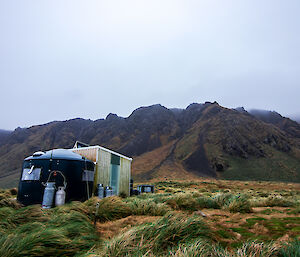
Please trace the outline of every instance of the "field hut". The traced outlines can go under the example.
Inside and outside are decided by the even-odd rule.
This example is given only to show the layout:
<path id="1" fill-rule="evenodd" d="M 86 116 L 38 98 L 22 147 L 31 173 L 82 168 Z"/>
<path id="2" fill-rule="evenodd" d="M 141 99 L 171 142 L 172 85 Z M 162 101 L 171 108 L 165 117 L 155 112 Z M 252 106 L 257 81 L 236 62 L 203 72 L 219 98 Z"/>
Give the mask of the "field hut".
<path id="1" fill-rule="evenodd" d="M 94 188 L 95 193 L 98 184 L 103 184 L 104 187 L 109 186 L 111 187 L 115 195 L 120 195 L 120 194 L 128 196 L 130 195 L 131 164 L 132 158 L 127 157 L 123 155 L 108 149 L 97 145 L 95 146 L 89 146 L 81 142 L 76 141 L 74 147 L 70 150 L 78 154 L 87 158 L 95 163 Z"/>

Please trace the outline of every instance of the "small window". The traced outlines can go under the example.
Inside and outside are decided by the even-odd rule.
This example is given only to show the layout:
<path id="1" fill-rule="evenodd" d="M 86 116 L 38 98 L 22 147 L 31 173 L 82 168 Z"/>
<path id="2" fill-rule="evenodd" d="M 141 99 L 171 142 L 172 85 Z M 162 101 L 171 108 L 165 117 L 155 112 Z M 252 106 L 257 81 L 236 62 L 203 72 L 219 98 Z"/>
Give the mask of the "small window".
<path id="1" fill-rule="evenodd" d="M 82 176 L 82 181 L 94 181 L 94 171 L 84 170 Z"/>
<path id="2" fill-rule="evenodd" d="M 24 168 L 23 171 L 22 176 L 22 180 L 38 180 L 40 179 L 41 169 L 42 168 L 36 168 L 33 166 L 30 168 Z"/>
<path id="3" fill-rule="evenodd" d="M 152 191 L 151 187 L 144 187 L 144 192 L 149 193 L 153 192 Z"/>

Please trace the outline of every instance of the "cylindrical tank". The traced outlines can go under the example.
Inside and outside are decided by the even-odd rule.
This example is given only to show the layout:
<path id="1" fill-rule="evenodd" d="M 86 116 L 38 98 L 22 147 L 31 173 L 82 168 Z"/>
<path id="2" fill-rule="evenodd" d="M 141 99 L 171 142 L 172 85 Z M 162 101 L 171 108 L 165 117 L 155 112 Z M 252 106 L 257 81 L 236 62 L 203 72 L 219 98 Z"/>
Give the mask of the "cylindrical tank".
<path id="1" fill-rule="evenodd" d="M 103 184 L 98 184 L 98 198 L 102 199 L 103 197 L 104 199 L 104 189 Z"/>
<path id="2" fill-rule="evenodd" d="M 21 173 L 18 191 L 17 200 L 24 205 L 39 204 L 41 205 L 43 201 L 43 196 L 45 188 L 44 184 L 49 181 L 55 183 L 56 188 L 63 186 L 66 181 L 68 187 L 65 187 L 66 197 L 64 202 L 77 201 L 86 201 L 90 195 L 91 196 L 93 191 L 94 167 L 95 166 L 93 162 L 70 150 L 62 149 L 54 149 L 43 154 L 41 153 L 37 153 L 24 159 L 23 165 Z M 50 178 L 48 177 L 52 171 L 59 171 L 59 172 L 52 174 Z M 62 175 L 61 177 L 59 173 L 60 171 L 65 177 L 65 181 Z"/>
<path id="3" fill-rule="evenodd" d="M 107 186 L 105 189 L 105 197 L 108 197 L 113 196 L 113 191 L 111 187 Z"/>
<path id="4" fill-rule="evenodd" d="M 58 191 L 56 192 L 55 199 L 55 206 L 60 206 L 65 204 L 65 198 L 66 194 L 64 189 L 66 188 L 62 187 L 58 187 Z"/>
<path id="5" fill-rule="evenodd" d="M 55 190 L 55 182 L 47 182 L 46 185 L 44 192 L 42 204 L 42 208 L 48 209 L 52 207 L 54 198 Z"/>

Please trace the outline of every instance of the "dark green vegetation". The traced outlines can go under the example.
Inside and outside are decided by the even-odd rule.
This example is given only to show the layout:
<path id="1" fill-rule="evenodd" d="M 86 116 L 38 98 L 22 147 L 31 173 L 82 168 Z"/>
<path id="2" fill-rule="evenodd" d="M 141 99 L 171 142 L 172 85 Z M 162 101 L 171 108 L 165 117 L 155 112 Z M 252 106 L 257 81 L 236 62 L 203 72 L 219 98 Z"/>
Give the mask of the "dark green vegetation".
<path id="1" fill-rule="evenodd" d="M 104 119 L 94 121 L 81 119 L 75 119 L 62 122 L 54 122 L 25 129 L 17 129 L 12 132 L 4 134 L 0 139 L 0 187 L 12 187 L 17 185 L 23 159 L 38 150 L 47 150 L 55 148 L 71 148 L 77 139 L 92 145 L 101 145 L 129 156 L 134 157 L 132 177 L 136 180 L 154 180 L 166 177 L 173 179 L 196 179 L 202 176 L 216 177 L 229 179 L 285 181 L 300 182 L 300 125 L 292 120 L 285 118 L 274 112 L 247 112 L 241 109 L 237 110 L 225 108 L 215 103 L 208 103 L 202 104 L 192 104 L 185 109 L 179 110 L 168 109 L 160 105 L 138 108 L 127 119 L 111 114 Z"/>
<path id="2" fill-rule="evenodd" d="M 13 199 L 16 194 L 16 190 L 0 190 L 0 256 L 158 256 L 204 256 L 235 257 L 250 256 L 255 257 L 272 256 L 276 257 L 299 256 L 300 250 L 300 216 L 299 212 L 300 200 L 299 184 L 291 184 L 268 182 L 252 182 L 205 180 L 191 181 L 164 181 L 155 183 L 157 193 L 126 198 L 112 197 L 99 200 L 95 197 L 83 203 L 75 202 L 59 207 L 48 210 L 41 209 L 39 205 L 22 207 Z M 99 201 L 99 209 L 94 226 L 96 206 Z"/>

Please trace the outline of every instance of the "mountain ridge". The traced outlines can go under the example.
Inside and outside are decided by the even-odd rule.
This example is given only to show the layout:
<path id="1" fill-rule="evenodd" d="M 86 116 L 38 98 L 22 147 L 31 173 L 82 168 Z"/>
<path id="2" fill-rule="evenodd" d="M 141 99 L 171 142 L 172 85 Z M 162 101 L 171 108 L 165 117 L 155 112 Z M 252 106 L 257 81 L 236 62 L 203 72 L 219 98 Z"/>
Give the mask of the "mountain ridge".
<path id="1" fill-rule="evenodd" d="M 134 158 L 133 165 L 133 177 L 139 180 L 154 179 L 160 177 L 177 178 L 205 176 L 235 179 L 293 180 L 300 181 L 300 125 L 295 122 L 276 113 L 267 111 L 263 114 L 239 108 L 233 109 L 222 107 L 217 102 L 192 103 L 185 109 L 169 109 L 159 104 L 137 108 L 126 119 L 110 112 L 105 119 L 99 119 L 94 121 L 78 118 L 65 121 L 55 121 L 23 129 L 19 128 L 8 134 L 0 144 L 0 185 L 10 185 L 17 182 L 23 158 L 35 151 L 56 148 L 71 148 L 77 139 L 92 145 L 98 144 Z M 254 164 L 262 166 L 256 168 Z"/>

